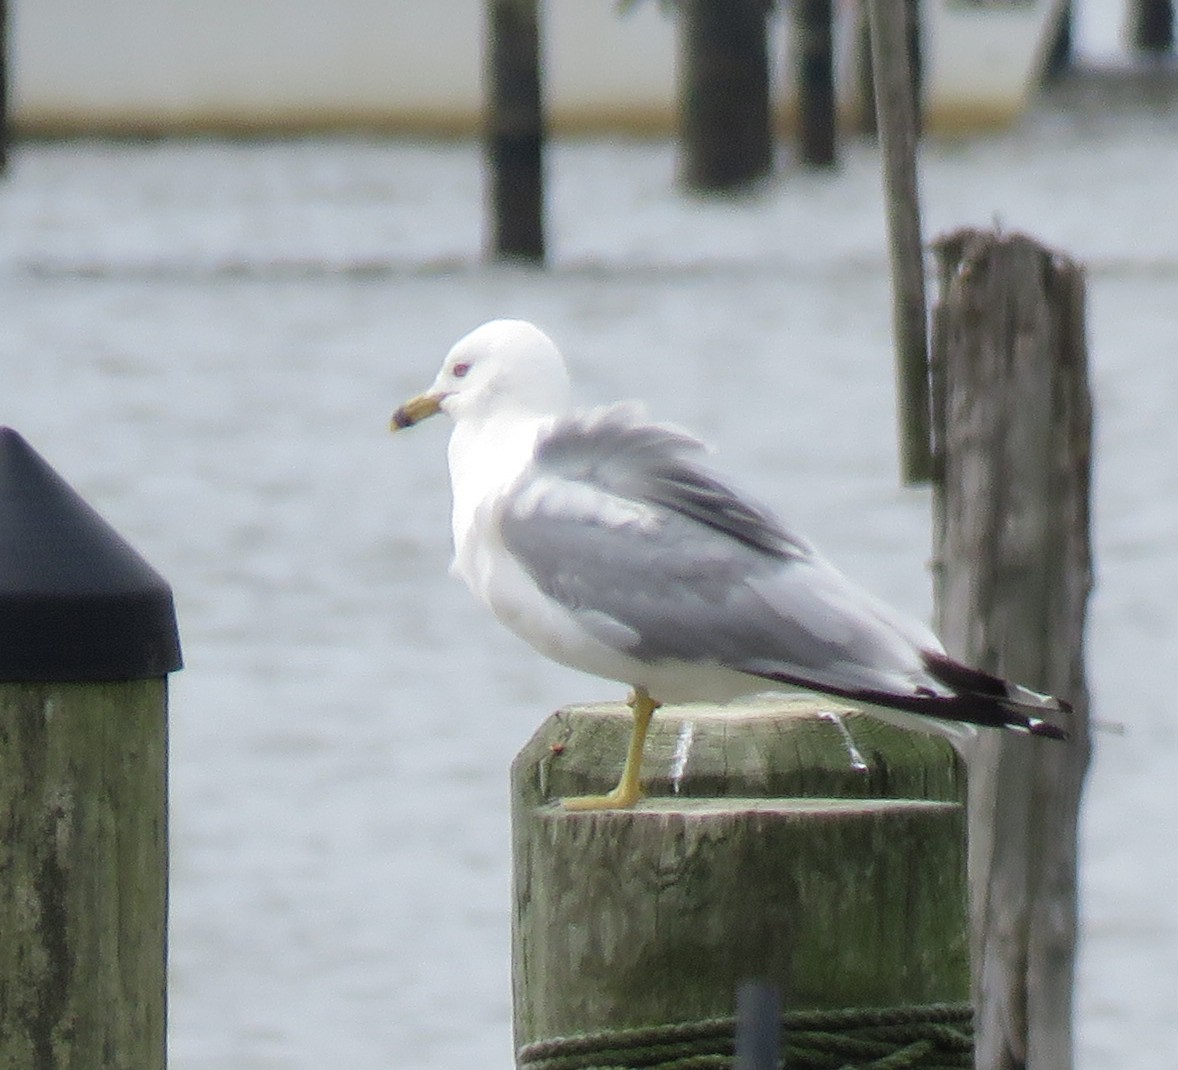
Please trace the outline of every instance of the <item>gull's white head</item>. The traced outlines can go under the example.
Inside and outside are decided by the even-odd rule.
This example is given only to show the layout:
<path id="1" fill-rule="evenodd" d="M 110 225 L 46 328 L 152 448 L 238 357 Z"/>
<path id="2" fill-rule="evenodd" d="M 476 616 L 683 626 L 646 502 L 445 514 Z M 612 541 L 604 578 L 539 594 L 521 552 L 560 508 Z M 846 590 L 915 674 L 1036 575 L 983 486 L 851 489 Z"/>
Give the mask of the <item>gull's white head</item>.
<path id="1" fill-rule="evenodd" d="M 504 414 L 542 416 L 562 413 L 569 405 L 570 385 L 563 358 L 554 343 L 533 324 L 520 320 L 493 320 L 475 329 L 457 342 L 448 353 L 430 390 L 399 407 L 391 420 L 393 430 L 408 427 L 441 410 L 456 420 L 483 420 Z"/>

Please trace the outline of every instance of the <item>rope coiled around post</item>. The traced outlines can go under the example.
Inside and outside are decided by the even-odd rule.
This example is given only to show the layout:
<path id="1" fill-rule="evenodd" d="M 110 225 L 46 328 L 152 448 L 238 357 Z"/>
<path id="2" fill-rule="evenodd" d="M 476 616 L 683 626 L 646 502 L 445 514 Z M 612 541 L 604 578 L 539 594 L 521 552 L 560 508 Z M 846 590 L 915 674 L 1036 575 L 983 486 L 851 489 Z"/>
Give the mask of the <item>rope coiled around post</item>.
<path id="1" fill-rule="evenodd" d="M 882 1008 L 797 1011 L 783 1014 L 781 1028 L 782 1065 L 789 1070 L 968 1070 L 972 1065 L 972 1007 L 968 1004 L 933 1004 Z M 734 1064 L 736 1020 L 731 1017 L 563 1037 L 527 1044 L 516 1053 L 518 1070 L 730 1070 Z"/>

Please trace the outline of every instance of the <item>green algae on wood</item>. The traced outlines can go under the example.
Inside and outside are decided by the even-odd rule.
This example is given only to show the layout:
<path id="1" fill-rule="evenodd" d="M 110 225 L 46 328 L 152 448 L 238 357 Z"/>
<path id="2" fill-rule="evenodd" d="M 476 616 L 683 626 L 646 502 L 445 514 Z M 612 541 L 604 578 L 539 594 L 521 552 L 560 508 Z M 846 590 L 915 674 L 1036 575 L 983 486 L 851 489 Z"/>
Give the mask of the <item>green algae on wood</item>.
<path id="1" fill-rule="evenodd" d="M 106 1066 L 161 1070 L 165 1065 L 167 845 L 166 800 L 166 678 L 120 682 L 32 684 L 0 683 L 0 920 L 0 1009 L 0 1066 L 45 1070 L 92 1070 Z"/>
<path id="2" fill-rule="evenodd" d="M 643 771 L 649 797 L 632 810 L 572 813 L 559 806 L 559 797 L 610 787 L 625 747 L 629 713 L 624 706 L 574 707 L 551 716 L 513 766 L 514 885 L 513 972 L 516 1046 L 559 1035 L 730 1015 L 738 983 L 753 977 L 777 983 L 789 1008 L 816 1008 L 952 1001 L 968 997 L 963 771 L 958 758 L 945 740 L 902 730 L 830 703 L 789 699 L 717 709 L 703 706 L 661 709 L 655 716 Z"/>

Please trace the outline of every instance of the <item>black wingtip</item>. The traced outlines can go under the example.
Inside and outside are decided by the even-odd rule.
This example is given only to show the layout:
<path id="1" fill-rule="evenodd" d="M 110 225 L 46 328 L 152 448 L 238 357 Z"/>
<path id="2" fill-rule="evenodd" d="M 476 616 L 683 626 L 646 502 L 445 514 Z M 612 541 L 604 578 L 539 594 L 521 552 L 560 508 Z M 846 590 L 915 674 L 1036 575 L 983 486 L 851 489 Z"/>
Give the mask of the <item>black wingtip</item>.
<path id="1" fill-rule="evenodd" d="M 982 713 L 987 706 L 1004 720 L 997 722 L 1005 727 L 1044 738 L 1065 741 L 1069 738 L 1067 731 L 1037 715 L 1040 711 L 1050 711 L 1067 717 L 1074 712 L 1070 702 L 1048 695 L 1040 695 L 988 673 L 961 664 L 938 652 L 924 651 L 923 658 L 926 668 L 937 680 L 959 692 L 956 698 L 948 701 L 961 703 L 970 710 L 962 719 L 995 725 Z"/>
<path id="2" fill-rule="evenodd" d="M 1061 741 L 1069 740 L 1069 735 L 1065 730 L 1045 721 L 1037 720 L 1025 726 L 1031 735 Z"/>
<path id="3" fill-rule="evenodd" d="M 829 694 L 855 702 L 907 712 L 934 719 L 969 724 L 992 729 L 1007 729 L 1060 742 L 1070 739 L 1067 731 L 1038 715 L 1042 712 L 1066 715 L 1072 713 L 1072 705 L 1066 701 L 1028 691 L 987 673 L 964 666 L 939 653 L 925 652 L 925 664 L 939 682 L 957 690 L 957 694 L 937 694 L 927 690 L 922 693 L 906 694 L 867 688 L 839 688 L 822 685 L 811 679 L 786 673 L 762 672 L 755 675 L 778 684 Z"/>

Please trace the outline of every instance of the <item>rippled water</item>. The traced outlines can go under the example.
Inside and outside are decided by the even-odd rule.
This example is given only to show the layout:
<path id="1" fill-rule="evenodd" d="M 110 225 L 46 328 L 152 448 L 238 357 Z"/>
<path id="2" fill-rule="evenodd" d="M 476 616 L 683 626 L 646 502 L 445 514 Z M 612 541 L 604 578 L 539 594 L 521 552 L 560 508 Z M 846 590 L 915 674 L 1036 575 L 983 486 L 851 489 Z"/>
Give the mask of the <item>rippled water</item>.
<path id="1" fill-rule="evenodd" d="M 16 427 L 172 581 L 188 667 L 173 678 L 171 1056 L 175 1070 L 509 1066 L 507 763 L 546 713 L 564 702 L 620 696 L 620 689 L 545 663 L 487 619 L 448 575 L 448 507 L 442 422 L 393 441 L 384 431 L 391 406 L 427 384 L 448 344 L 480 320 L 505 313 L 539 320 L 563 345 L 586 403 L 635 395 L 718 444 L 717 461 L 888 600 L 927 617 L 928 494 L 898 486 L 883 224 L 875 153 L 852 145 L 834 177 L 791 172 L 747 199 L 715 203 L 675 193 L 671 146 L 645 143 L 561 143 L 551 153 L 551 270 L 482 266 L 480 162 L 475 145 L 331 140 L 284 143 L 39 144 L 20 148 L 0 193 L 1 421 Z M 1084 934 L 1079 1001 L 1080 1067 L 1169 1068 L 1176 1041 L 1168 979 L 1178 975 L 1176 743 L 1169 673 L 1178 660 L 1178 429 L 1178 219 L 1172 211 L 1178 116 L 1045 111 L 1004 137 L 927 145 L 922 166 L 927 233 L 1000 219 L 1089 262 L 1091 351 L 1098 412 L 1096 543 L 1099 586 L 1093 602 L 1089 664 L 1097 713 L 1130 729 L 1099 740 L 1084 826 Z"/>

